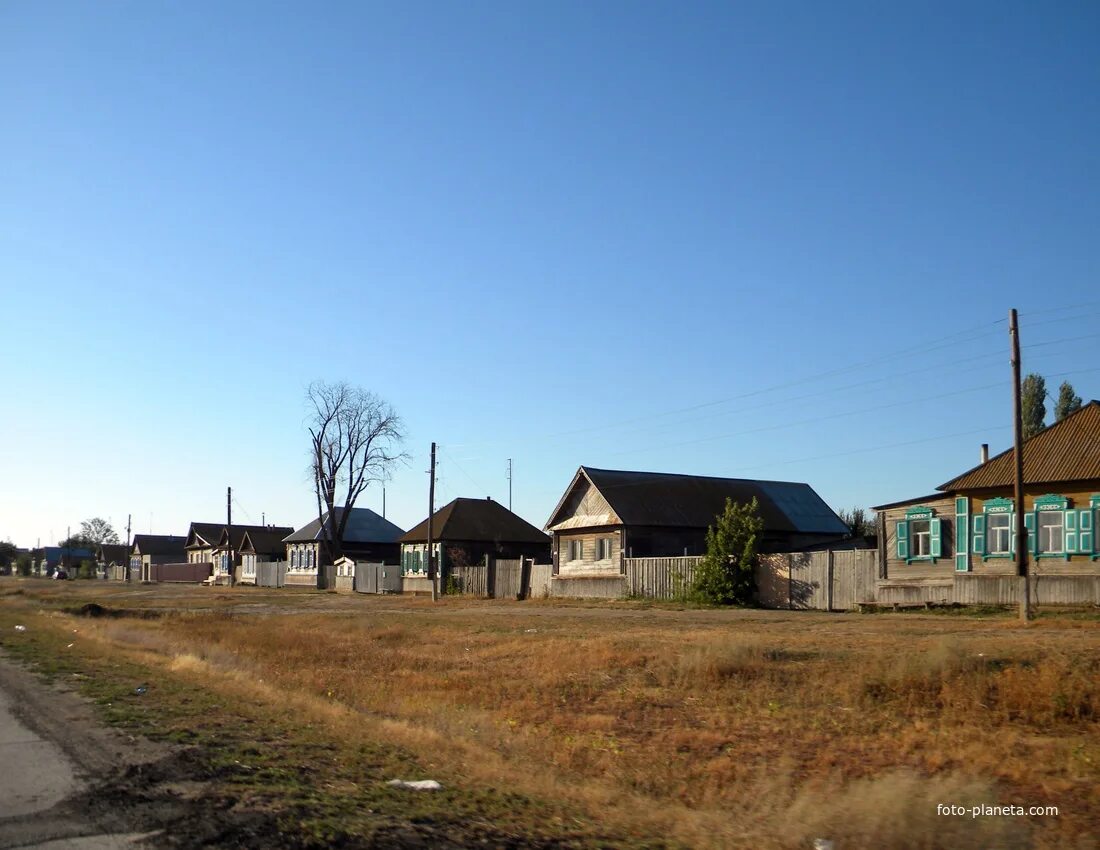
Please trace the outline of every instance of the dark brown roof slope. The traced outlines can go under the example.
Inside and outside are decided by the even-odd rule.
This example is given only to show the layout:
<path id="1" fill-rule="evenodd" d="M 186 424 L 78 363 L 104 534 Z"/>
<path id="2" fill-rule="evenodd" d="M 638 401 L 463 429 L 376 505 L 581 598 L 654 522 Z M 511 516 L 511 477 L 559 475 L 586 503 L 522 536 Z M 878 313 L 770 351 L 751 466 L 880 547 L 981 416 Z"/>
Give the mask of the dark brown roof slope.
<path id="1" fill-rule="evenodd" d="M 194 535 L 206 541 L 211 546 L 217 545 L 220 538 L 221 534 L 225 527 L 224 523 L 210 523 L 192 522 L 189 529 L 188 538 Z M 203 545 L 197 541 L 190 546 L 199 546 Z"/>
<path id="2" fill-rule="evenodd" d="M 1064 482 L 1100 479 L 1100 402 L 1093 400 L 1071 415 L 1034 436 L 1023 444 L 1023 481 L 1030 484 Z M 1014 467 L 1013 450 L 1009 449 L 939 487 L 943 491 L 956 491 L 1011 486 L 1014 481 Z"/>
<path id="3" fill-rule="evenodd" d="M 142 555 L 161 556 L 172 555 L 179 556 L 182 562 L 184 557 L 186 538 L 177 536 L 163 535 L 135 534 L 133 538 L 133 548 Z"/>
<path id="4" fill-rule="evenodd" d="M 437 540 L 527 543 L 549 543 L 550 537 L 500 504 L 488 499 L 457 498 L 437 511 L 433 517 L 433 537 Z M 427 518 L 398 539 L 403 543 L 427 542 Z"/>
<path id="5" fill-rule="evenodd" d="M 692 475 L 608 470 L 582 466 L 584 473 L 603 496 L 624 524 L 676 527 L 703 528 L 713 525 L 717 516 L 723 512 L 727 497 L 742 505 L 756 499 L 767 532 L 787 532 L 848 534 L 850 530 L 809 485 L 804 483 L 722 478 Z"/>
<path id="6" fill-rule="evenodd" d="M 97 547 L 97 557 L 101 560 L 107 563 L 124 563 L 128 558 L 128 550 L 125 544 L 99 544 Z"/>
<path id="7" fill-rule="evenodd" d="M 286 545 L 284 540 L 288 535 L 288 529 L 283 527 L 250 527 L 243 529 L 238 539 L 237 527 L 235 525 L 233 537 L 235 541 L 234 548 L 243 551 L 249 551 L 261 554 L 272 554 L 281 555 L 285 554 Z"/>
<path id="8" fill-rule="evenodd" d="M 289 527 L 265 526 L 243 526 L 233 525 L 230 540 L 232 548 L 239 551 L 247 536 L 257 552 L 276 552 L 285 549 L 283 539 L 294 531 Z M 222 531 L 215 545 L 217 547 L 225 546 L 227 529 L 223 527 Z"/>

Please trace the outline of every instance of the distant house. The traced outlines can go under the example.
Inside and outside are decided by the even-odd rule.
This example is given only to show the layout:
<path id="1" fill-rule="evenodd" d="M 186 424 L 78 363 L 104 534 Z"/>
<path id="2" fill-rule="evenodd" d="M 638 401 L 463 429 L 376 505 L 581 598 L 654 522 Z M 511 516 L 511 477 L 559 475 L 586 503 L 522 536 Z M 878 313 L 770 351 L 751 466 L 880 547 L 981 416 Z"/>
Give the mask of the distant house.
<path id="1" fill-rule="evenodd" d="M 599 469 L 580 466 L 545 526 L 553 537 L 554 575 L 579 577 L 620 576 L 624 558 L 704 555 L 707 529 L 723 511 L 728 498 L 745 505 L 756 497 L 764 527 L 757 549 L 762 552 L 791 551 L 847 538 L 851 531 L 808 484 L 800 483 Z"/>
<path id="2" fill-rule="evenodd" d="M 398 565 L 400 557 L 400 544 L 398 540 L 405 533 L 401 528 L 369 508 L 352 508 L 342 542 L 343 555 L 350 559 Z M 318 566 L 326 566 L 327 562 L 322 542 L 324 535 L 321 519 L 313 520 L 284 538 L 285 552 L 288 565 L 288 583 L 295 583 L 294 577 L 316 576 Z M 336 509 L 337 522 L 342 518 L 344 508 Z M 323 519 L 327 523 L 329 514 L 326 510 Z"/>
<path id="3" fill-rule="evenodd" d="M 185 545 L 187 541 L 186 537 L 166 535 L 136 534 L 133 538 L 130 554 L 130 569 L 139 571 L 141 581 L 152 581 L 151 569 L 152 565 L 182 563 L 186 561 Z"/>
<path id="4" fill-rule="evenodd" d="M 59 568 L 64 568 L 67 572 L 72 572 L 84 561 L 95 562 L 95 551 L 89 547 L 64 547 L 60 546 L 52 547 L 48 546 L 35 550 L 36 554 L 35 572 L 44 575 L 52 575 Z"/>
<path id="5" fill-rule="evenodd" d="M 438 510 L 432 517 L 433 552 L 440 568 L 445 573 L 449 567 L 481 563 L 486 555 L 503 559 L 531 558 L 544 563 L 550 553 L 550 538 L 543 532 L 500 504 L 490 499 L 457 498 Z M 422 576 L 427 574 L 428 519 L 424 520 L 400 538 L 402 571 L 405 575 Z"/>
<path id="6" fill-rule="evenodd" d="M 1016 530 L 1022 514 L 1032 575 L 1093 576 L 1100 574 L 1100 553 L 1096 532 L 1100 511 L 1100 402 L 1095 400 L 1025 442 L 1022 448 L 1023 478 L 1023 506 L 1015 503 L 1013 449 L 1007 450 L 939 486 L 936 493 L 878 506 L 881 578 L 894 582 L 952 586 L 953 575 L 966 574 L 991 577 L 1016 574 Z"/>
<path id="7" fill-rule="evenodd" d="M 230 527 L 223 527 L 218 543 L 212 550 L 214 567 L 213 573 L 214 577 L 233 575 L 235 579 L 241 576 L 246 557 L 254 575 L 256 562 L 280 560 L 284 553 L 283 539 L 294 530 L 290 527 L 270 526 L 234 526 Z"/>
<path id="8" fill-rule="evenodd" d="M 227 577 L 241 565 L 242 547 L 247 534 L 251 553 L 259 560 L 276 560 L 281 557 L 283 550 L 282 539 L 292 532 L 293 528 L 270 525 L 232 525 L 232 536 L 227 526 L 223 524 L 193 522 L 190 527 L 185 546 L 188 563 L 212 563 L 214 577 Z"/>
<path id="9" fill-rule="evenodd" d="M 101 544 L 95 546 L 97 568 L 101 571 L 109 570 L 115 567 L 125 566 L 129 561 L 127 544 Z"/>
<path id="10" fill-rule="evenodd" d="M 225 527 L 225 523 L 207 523 L 191 522 L 185 543 L 186 559 L 187 563 L 213 563 L 213 552 L 219 541 Z"/>

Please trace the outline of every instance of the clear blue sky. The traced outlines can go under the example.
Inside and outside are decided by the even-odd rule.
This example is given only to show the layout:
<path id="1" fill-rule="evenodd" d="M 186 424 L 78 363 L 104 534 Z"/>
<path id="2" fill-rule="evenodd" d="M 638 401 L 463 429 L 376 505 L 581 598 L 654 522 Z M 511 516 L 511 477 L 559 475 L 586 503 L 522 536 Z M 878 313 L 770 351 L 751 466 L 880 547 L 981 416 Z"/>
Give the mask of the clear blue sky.
<path id="1" fill-rule="evenodd" d="M 507 498 L 506 458 L 515 459 L 515 510 L 541 527 L 578 465 L 808 481 L 835 508 L 921 495 L 976 462 L 980 441 L 1007 448 L 1011 417 L 1006 312 L 1021 309 L 1025 364 L 1056 386 L 1066 372 L 1085 399 L 1100 395 L 1100 8 L 1094 3 L 531 3 L 7 2 L 0 5 L 0 302 L 5 326 L 0 368 L 6 403 L 0 426 L 0 539 L 52 543 L 93 514 L 142 532 L 186 533 L 188 521 L 224 518 L 225 485 L 235 487 L 235 520 L 303 525 L 313 511 L 302 396 L 310 379 L 347 380 L 378 392 L 405 417 L 412 460 L 387 487 L 389 517 L 407 528 L 427 515 L 427 445 L 441 443 L 438 502 L 462 495 Z M 375 487 L 362 504 L 381 507 Z"/>

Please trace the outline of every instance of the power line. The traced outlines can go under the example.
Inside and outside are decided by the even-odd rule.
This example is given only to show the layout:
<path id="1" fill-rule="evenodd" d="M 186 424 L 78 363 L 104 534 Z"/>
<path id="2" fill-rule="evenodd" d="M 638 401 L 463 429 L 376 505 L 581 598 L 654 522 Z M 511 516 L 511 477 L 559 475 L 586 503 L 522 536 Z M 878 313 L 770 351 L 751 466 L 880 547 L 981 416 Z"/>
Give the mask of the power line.
<path id="1" fill-rule="evenodd" d="M 838 413 L 770 426 L 765 426 L 732 433 L 707 437 L 683 442 L 652 446 L 615 453 L 612 456 L 679 447 L 735 437 L 818 423 L 824 421 L 872 412 L 975 392 L 1001 386 L 1002 382 L 997 382 L 919 398 L 909 398 L 899 401 L 860 409 L 843 411 Z"/>

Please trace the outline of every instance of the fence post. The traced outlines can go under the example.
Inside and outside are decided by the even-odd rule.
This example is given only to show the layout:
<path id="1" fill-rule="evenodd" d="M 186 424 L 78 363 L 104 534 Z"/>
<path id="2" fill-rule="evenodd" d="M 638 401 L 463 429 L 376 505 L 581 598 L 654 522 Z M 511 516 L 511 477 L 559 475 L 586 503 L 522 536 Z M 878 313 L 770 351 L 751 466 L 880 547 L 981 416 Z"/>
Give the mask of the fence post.
<path id="1" fill-rule="evenodd" d="M 495 560 L 487 552 L 484 557 L 485 563 L 486 596 L 489 598 L 495 598 Z"/>
<path id="2" fill-rule="evenodd" d="M 830 549 L 827 553 L 827 589 L 826 602 L 827 602 L 826 611 L 833 611 L 834 598 L 833 597 L 834 593 L 833 589 L 834 579 L 834 552 Z"/>
<path id="3" fill-rule="evenodd" d="M 788 573 L 788 610 L 793 609 L 793 556 L 790 552 L 786 554 Z"/>

